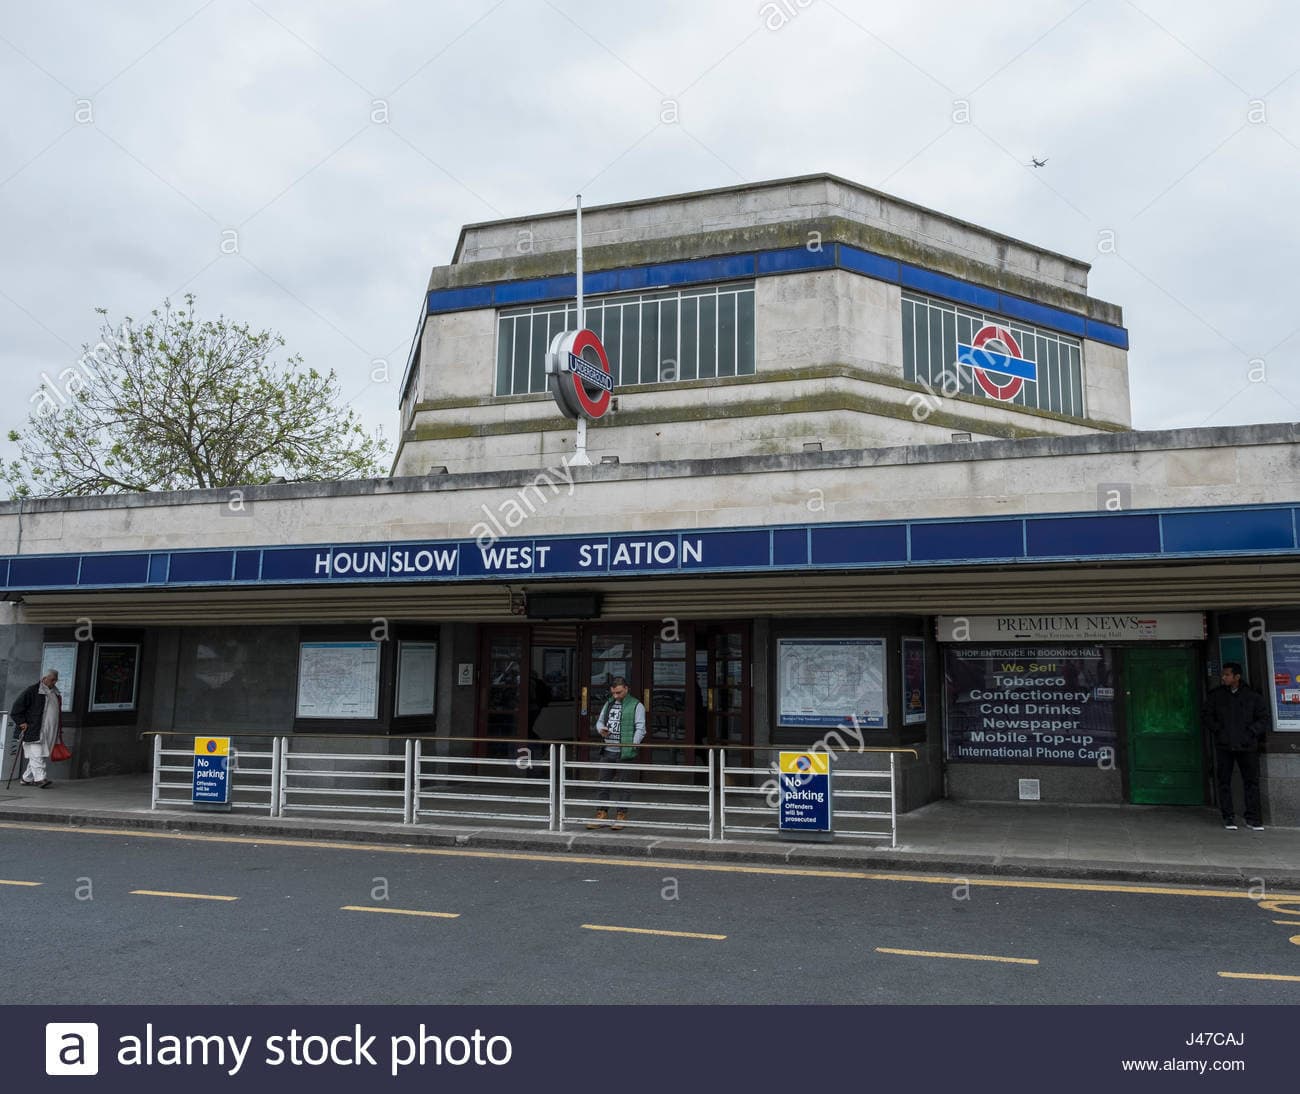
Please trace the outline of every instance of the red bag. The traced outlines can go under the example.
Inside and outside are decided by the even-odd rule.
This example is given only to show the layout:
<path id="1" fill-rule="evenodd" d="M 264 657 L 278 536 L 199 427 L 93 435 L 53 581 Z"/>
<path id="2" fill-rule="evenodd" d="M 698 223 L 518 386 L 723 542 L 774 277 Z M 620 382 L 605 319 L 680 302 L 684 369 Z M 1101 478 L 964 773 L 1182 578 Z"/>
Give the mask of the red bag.
<path id="1" fill-rule="evenodd" d="M 70 760 L 72 756 L 72 752 L 63 741 L 62 730 L 60 726 L 57 739 L 50 752 L 50 757 L 51 762 L 62 762 Z"/>

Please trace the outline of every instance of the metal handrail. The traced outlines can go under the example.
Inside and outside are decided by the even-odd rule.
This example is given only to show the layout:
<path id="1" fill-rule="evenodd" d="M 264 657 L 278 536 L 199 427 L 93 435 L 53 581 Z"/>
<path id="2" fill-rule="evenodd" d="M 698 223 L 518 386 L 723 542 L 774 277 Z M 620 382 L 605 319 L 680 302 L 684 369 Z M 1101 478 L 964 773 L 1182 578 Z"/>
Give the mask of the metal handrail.
<path id="1" fill-rule="evenodd" d="M 752 797 L 770 795 L 773 767 L 731 766 L 728 752 L 747 754 L 802 750 L 792 745 L 739 746 L 645 742 L 618 748 L 705 753 L 705 763 L 619 762 L 619 771 L 705 778 L 703 786 L 694 782 L 638 781 L 619 792 L 620 780 L 603 789 L 580 773 L 607 770 L 612 760 L 579 759 L 583 750 L 603 747 L 604 740 L 553 741 L 530 738 L 439 737 L 421 734 L 389 737 L 403 748 L 382 753 L 314 751 L 292 752 L 292 743 L 302 739 L 376 742 L 376 735 L 315 733 L 289 734 L 246 733 L 217 735 L 270 741 L 270 749 L 232 749 L 235 790 L 253 794 L 257 800 L 231 801 L 232 808 L 268 809 L 270 817 L 282 817 L 290 810 L 338 811 L 402 817 L 403 824 L 418 824 L 422 818 L 456 818 L 545 825 L 551 832 L 592 819 L 570 815 L 571 807 L 600 808 L 607 803 L 587 794 L 603 790 L 612 797 L 659 795 L 659 799 L 628 803 L 652 819 L 618 820 L 623 827 L 705 833 L 710 841 L 736 834 L 781 836 L 772 825 L 729 823 L 728 817 L 773 819 L 774 806 L 752 803 Z M 870 752 L 889 756 L 888 768 L 836 768 L 836 781 L 849 784 L 834 792 L 834 820 L 889 822 L 886 832 L 833 826 L 837 836 L 886 840 L 897 847 L 897 756 L 920 757 L 915 748 L 867 747 L 859 749 L 819 749 L 833 756 Z M 211 733 L 170 730 L 141 732 L 140 737 L 153 737 L 152 807 L 191 804 L 163 793 L 181 789 L 183 784 L 164 781 L 164 775 L 188 773 L 191 769 L 166 760 L 193 755 L 188 749 L 163 748 L 164 737 L 207 736 Z M 528 764 L 521 768 L 519 756 L 445 755 L 425 748 L 449 742 L 516 744 L 527 747 Z M 763 786 L 729 786 L 729 777 L 769 777 Z M 887 783 L 887 789 L 854 789 L 854 779 Z M 295 761 L 335 761 L 335 769 L 305 767 Z M 379 785 L 357 788 L 347 783 L 372 779 Z M 510 808 L 457 808 L 455 802 Z M 270 761 L 240 770 L 239 761 Z M 837 808 L 838 801 L 854 807 L 881 804 L 880 808 Z M 517 774 L 530 768 L 537 774 Z"/>

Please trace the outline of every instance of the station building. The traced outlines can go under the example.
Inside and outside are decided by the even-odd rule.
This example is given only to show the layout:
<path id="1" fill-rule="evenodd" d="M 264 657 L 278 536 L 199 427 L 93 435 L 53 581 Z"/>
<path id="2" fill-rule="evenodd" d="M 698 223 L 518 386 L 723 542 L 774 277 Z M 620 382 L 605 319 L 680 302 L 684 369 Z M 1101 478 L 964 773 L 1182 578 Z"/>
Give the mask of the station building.
<path id="1" fill-rule="evenodd" d="M 49 664 L 62 668 L 73 778 L 144 769 L 150 760 L 141 731 L 345 734 L 381 751 L 406 734 L 473 738 L 484 755 L 498 738 L 588 740 L 611 678 L 625 675 L 649 709 L 650 738 L 670 758 L 699 743 L 809 745 L 848 725 L 869 745 L 914 748 L 902 771 L 900 809 L 941 798 L 1212 805 L 1212 752 L 1200 729 L 1199 708 L 1223 661 L 1239 660 L 1274 712 L 1262 764 L 1266 823 L 1300 824 L 1300 428 L 1295 425 L 1132 431 L 1122 309 L 1088 295 L 1088 264 L 824 174 L 590 208 L 583 213 L 584 323 L 602 342 L 613 389 L 607 413 L 588 424 L 585 464 L 575 456 L 575 423 L 560 412 L 545 361 L 554 336 L 577 327 L 574 211 L 465 226 L 449 265 L 433 268 L 401 391 L 401 440 L 390 479 L 17 502 L 0 506 L 1 645 L 7 704 Z"/>

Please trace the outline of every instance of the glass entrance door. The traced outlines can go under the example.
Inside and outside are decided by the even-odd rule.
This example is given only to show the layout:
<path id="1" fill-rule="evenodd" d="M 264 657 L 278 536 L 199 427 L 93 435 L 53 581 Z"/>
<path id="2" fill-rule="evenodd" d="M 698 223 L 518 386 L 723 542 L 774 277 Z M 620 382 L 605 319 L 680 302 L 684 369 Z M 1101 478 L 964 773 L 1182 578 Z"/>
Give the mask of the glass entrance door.
<path id="1" fill-rule="evenodd" d="M 695 678 L 703 693 L 704 726 L 700 736 L 708 744 L 752 745 L 750 662 L 751 658 L 749 624 L 720 624 L 696 629 Z"/>
<path id="2" fill-rule="evenodd" d="M 513 755 L 512 747 L 504 743 L 492 744 L 494 738 L 519 738 L 525 735 L 528 714 L 527 691 L 523 685 L 527 679 L 527 632 L 522 628 L 500 629 L 494 628 L 485 632 L 482 638 L 479 706 L 480 714 L 479 736 L 486 739 L 482 754 L 495 758 Z"/>
<path id="3" fill-rule="evenodd" d="M 588 628 L 583 653 L 584 668 L 579 703 L 580 740 L 593 741 L 597 736 L 595 728 L 601 711 L 610 694 L 610 685 L 613 679 L 623 676 L 628 682 L 632 693 L 645 702 L 649 697 L 641 664 L 641 626 L 634 624 L 623 624 L 617 626 Z"/>

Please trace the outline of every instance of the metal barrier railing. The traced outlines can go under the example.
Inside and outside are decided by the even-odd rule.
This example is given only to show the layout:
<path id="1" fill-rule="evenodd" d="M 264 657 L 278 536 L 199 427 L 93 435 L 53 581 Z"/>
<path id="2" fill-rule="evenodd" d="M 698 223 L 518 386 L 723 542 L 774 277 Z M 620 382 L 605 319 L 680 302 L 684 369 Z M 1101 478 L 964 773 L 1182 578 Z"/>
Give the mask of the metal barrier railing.
<path id="1" fill-rule="evenodd" d="M 715 752 L 708 750 L 706 765 L 688 764 L 659 765 L 616 760 L 577 761 L 568 757 L 569 744 L 559 746 L 560 779 L 556 830 L 563 830 L 566 824 L 582 823 L 594 828 L 599 823 L 594 814 L 596 810 L 615 810 L 615 816 L 604 818 L 604 823 L 621 828 L 671 828 L 675 831 L 704 832 L 710 840 L 715 839 Z M 706 774 L 705 784 L 628 781 L 620 777 L 625 772 L 650 772 L 658 776 Z M 592 782 L 569 778 L 569 771 L 597 771 L 596 797 L 573 797 L 569 787 L 590 788 Z M 660 815 L 661 820 L 631 819 L 628 815 L 633 809 Z M 571 805 L 589 808 L 594 812 L 579 818 L 568 816 Z M 662 792 L 665 801 L 646 800 L 646 792 Z M 663 750 L 662 743 L 628 747 Z M 695 751 L 694 746 L 673 746 L 674 751 Z M 574 751 L 591 746 L 575 744 Z"/>
<path id="2" fill-rule="evenodd" d="M 775 768 L 754 766 L 754 754 L 790 751 L 790 746 L 670 745 L 655 741 L 633 746 L 641 755 L 669 750 L 690 761 L 703 754 L 705 763 L 644 763 L 640 755 L 613 763 L 598 756 L 600 742 L 547 742 L 510 738 L 486 738 L 490 747 L 515 748 L 516 756 L 465 755 L 470 746 L 481 752 L 485 738 L 451 737 L 386 738 L 296 734 L 271 737 L 269 750 L 232 747 L 232 808 L 262 811 L 275 818 L 297 813 L 344 812 L 415 824 L 430 818 L 536 825 L 557 833 L 575 825 L 667 832 L 719 841 L 737 835 L 789 838 L 778 826 Z M 896 847 L 898 754 L 918 755 L 913 749 L 865 748 L 854 751 L 887 757 L 887 766 L 863 769 L 835 766 L 832 812 L 834 834 L 845 838 L 883 840 Z M 154 739 L 151 808 L 188 805 L 192 772 L 192 750 L 164 746 L 164 737 L 194 738 L 192 733 L 149 732 Z M 384 741 L 402 750 L 385 752 L 338 751 L 324 741 Z"/>
<path id="3" fill-rule="evenodd" d="M 234 788 L 230 804 L 232 809 L 253 810 L 277 816 L 277 788 L 280 767 L 278 753 L 282 738 L 272 737 L 269 751 L 231 747 L 230 759 L 231 784 Z M 168 734 L 155 734 L 153 745 L 153 772 L 150 807 L 192 805 L 193 749 L 164 748 L 163 737 Z M 184 781 L 168 780 L 170 775 L 184 775 Z M 171 762 L 179 757 L 185 757 L 186 763 Z M 184 792 L 184 797 L 165 796 Z"/>
<path id="4" fill-rule="evenodd" d="M 860 753 L 888 754 L 888 767 L 879 770 L 835 768 L 832 796 L 832 823 L 835 834 L 846 838 L 888 840 L 891 847 L 896 847 L 897 818 L 896 797 L 896 753 L 901 750 L 863 748 Z M 723 832 L 770 836 L 781 834 L 778 828 L 778 804 L 770 800 L 777 790 L 771 777 L 773 769 L 748 766 L 731 766 L 726 752 L 738 750 L 733 746 L 721 750 L 720 826 Z M 840 802 L 847 799 L 855 802 L 862 800 L 887 802 L 888 809 L 869 810 L 841 808 Z M 729 777 L 752 777 L 761 775 L 770 776 L 766 783 L 757 787 L 729 785 Z M 839 785 L 846 780 L 873 781 L 885 783 L 885 789 L 863 789 L 843 788 Z M 887 821 L 886 831 L 874 831 L 840 823 Z M 751 800 L 754 795 L 765 798 L 765 805 L 730 804 L 728 799 Z M 765 826 L 743 822 L 744 817 L 764 817 L 769 821 Z M 768 746 L 747 751 L 780 752 L 779 746 Z M 734 823 L 728 818 L 739 815 L 743 823 Z"/>
<path id="5" fill-rule="evenodd" d="M 415 745 L 415 802 L 413 823 L 421 817 L 451 817 L 541 824 L 555 831 L 555 814 L 553 776 L 557 744 L 546 745 L 546 760 L 538 760 L 535 750 L 542 748 L 534 742 L 526 751 L 527 762 L 523 764 L 524 750 L 514 758 L 461 756 L 427 753 L 426 746 L 437 742 L 418 738 Z M 515 787 L 529 789 L 529 793 L 511 792 Z M 476 792 L 474 787 L 483 787 L 485 792 Z M 475 810 L 471 805 L 489 806 Z M 487 775 L 479 772 L 487 767 Z"/>

